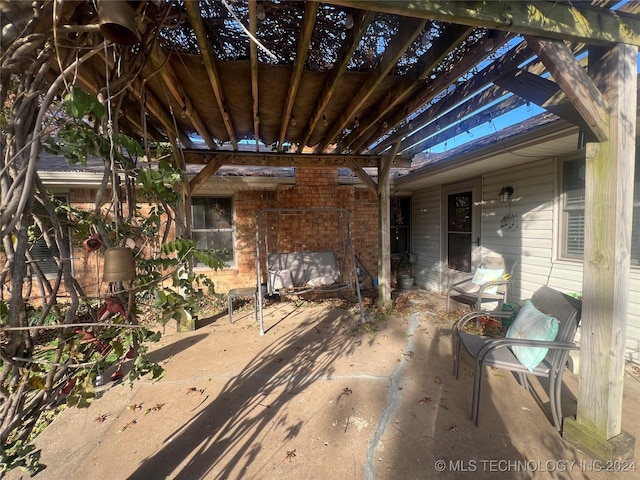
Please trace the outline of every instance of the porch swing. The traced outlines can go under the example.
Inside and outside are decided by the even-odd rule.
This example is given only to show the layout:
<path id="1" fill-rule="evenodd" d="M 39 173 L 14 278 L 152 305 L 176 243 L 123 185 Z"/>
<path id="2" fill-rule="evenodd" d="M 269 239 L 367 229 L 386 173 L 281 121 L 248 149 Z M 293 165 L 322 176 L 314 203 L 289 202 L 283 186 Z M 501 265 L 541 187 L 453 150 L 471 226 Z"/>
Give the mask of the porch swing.
<path id="1" fill-rule="evenodd" d="M 361 321 L 365 321 L 359 282 L 357 278 L 356 262 L 351 240 L 351 230 L 350 211 L 340 208 L 267 208 L 259 211 L 256 216 L 256 259 L 257 285 L 261 286 L 266 284 L 266 288 L 258 288 L 258 307 L 260 327 L 260 335 L 264 335 L 263 299 L 265 294 L 283 296 L 316 293 L 328 294 L 355 289 L 359 305 Z M 310 233 L 305 238 L 300 234 L 305 231 Z"/>

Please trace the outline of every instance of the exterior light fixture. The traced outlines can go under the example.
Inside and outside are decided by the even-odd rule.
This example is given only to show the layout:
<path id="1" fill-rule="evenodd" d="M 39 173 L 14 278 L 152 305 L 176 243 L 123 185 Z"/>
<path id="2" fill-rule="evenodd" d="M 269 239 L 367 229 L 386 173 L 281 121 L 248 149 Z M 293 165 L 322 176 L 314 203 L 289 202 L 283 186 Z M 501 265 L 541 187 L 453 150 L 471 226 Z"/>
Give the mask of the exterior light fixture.
<path id="1" fill-rule="evenodd" d="M 322 123 L 324 127 L 328 126 L 328 122 L 326 117 L 323 113 L 322 118 Z"/>
<path id="2" fill-rule="evenodd" d="M 506 203 L 510 201 L 511 197 L 514 193 L 515 191 L 513 187 L 511 186 L 503 186 L 499 193 L 500 202 L 502 203 Z"/>
<path id="3" fill-rule="evenodd" d="M 293 115 L 291 116 L 290 125 L 295 127 L 297 124 L 297 122 L 294 116 Z"/>

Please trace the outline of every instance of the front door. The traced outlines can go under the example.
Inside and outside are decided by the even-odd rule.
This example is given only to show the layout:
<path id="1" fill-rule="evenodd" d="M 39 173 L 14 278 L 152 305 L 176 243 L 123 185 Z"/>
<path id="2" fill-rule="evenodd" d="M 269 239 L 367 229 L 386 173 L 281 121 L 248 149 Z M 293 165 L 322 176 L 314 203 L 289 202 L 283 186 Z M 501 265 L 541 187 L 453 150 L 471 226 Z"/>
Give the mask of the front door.
<path id="1" fill-rule="evenodd" d="M 480 246 L 480 225 L 478 211 L 478 203 L 476 199 L 478 189 L 473 183 L 449 188 L 444 192 L 446 227 L 445 241 L 446 261 L 448 268 L 469 273 L 475 265 L 475 259 L 479 257 L 478 247 Z"/>

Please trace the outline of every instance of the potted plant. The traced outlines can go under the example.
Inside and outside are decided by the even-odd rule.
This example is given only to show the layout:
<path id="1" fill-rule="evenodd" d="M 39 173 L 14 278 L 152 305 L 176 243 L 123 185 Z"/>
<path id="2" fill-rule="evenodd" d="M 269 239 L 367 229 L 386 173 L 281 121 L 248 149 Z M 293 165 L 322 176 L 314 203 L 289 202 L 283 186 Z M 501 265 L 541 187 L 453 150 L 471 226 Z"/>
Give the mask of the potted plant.
<path id="1" fill-rule="evenodd" d="M 412 272 L 412 265 L 415 260 L 414 254 L 406 253 L 401 256 L 398 262 L 398 277 L 397 275 L 398 284 L 401 289 L 411 289 L 414 284 L 414 278 Z"/>

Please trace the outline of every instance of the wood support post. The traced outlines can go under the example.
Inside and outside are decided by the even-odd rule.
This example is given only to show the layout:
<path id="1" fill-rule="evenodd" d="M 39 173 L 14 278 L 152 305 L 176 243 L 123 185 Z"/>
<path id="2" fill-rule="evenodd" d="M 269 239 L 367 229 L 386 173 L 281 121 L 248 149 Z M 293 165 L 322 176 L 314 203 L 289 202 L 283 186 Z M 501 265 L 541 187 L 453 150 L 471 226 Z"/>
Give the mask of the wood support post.
<path id="1" fill-rule="evenodd" d="M 397 142 L 394 146 L 388 158 L 384 159 L 383 163 L 379 169 L 377 190 L 378 198 L 379 237 L 378 266 L 378 306 L 385 307 L 391 305 L 391 266 L 390 243 L 390 200 L 389 177 L 390 166 L 394 160 L 401 142 Z"/>
<path id="2" fill-rule="evenodd" d="M 391 305 L 391 271 L 390 248 L 390 192 L 388 178 L 383 179 L 379 177 L 379 192 L 378 196 L 379 220 L 379 232 L 378 273 L 378 306 L 385 307 Z"/>
<path id="3" fill-rule="evenodd" d="M 564 438 L 593 457 L 606 461 L 633 457 L 635 439 L 621 429 L 625 345 L 628 303 L 634 169 L 635 165 L 637 48 L 625 45 L 618 45 L 609 49 L 594 48 L 589 51 L 589 70 L 597 86 L 607 101 L 609 108 L 608 141 L 587 143 L 585 183 L 585 236 L 580 364 L 580 377 L 577 415 L 575 419 L 565 419 Z"/>

